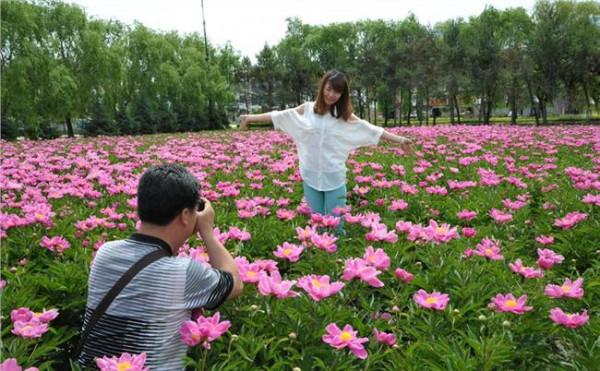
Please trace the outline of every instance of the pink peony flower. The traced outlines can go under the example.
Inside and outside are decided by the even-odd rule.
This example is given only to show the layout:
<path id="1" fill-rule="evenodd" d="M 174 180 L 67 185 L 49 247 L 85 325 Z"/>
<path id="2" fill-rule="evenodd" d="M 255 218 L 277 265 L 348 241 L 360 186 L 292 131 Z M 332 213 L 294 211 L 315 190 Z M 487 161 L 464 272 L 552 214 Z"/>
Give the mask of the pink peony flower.
<path id="1" fill-rule="evenodd" d="M 310 275 L 302 277 L 298 280 L 297 286 L 301 288 L 306 291 L 313 300 L 318 301 L 331 296 L 335 294 L 341 290 L 345 285 L 344 283 L 340 282 L 334 282 L 330 283 L 330 277 L 327 275 L 320 276 L 316 275 Z"/>
<path id="2" fill-rule="evenodd" d="M 304 228 L 298 227 L 296 229 L 297 236 L 300 241 L 305 242 L 310 242 L 312 236 L 317 233 L 315 228 L 311 226 L 308 226 Z"/>
<path id="3" fill-rule="evenodd" d="M 119 358 L 115 357 L 110 358 L 105 356 L 102 358 L 96 358 L 96 364 L 100 371 L 147 371 L 150 369 L 144 366 L 146 359 L 146 354 L 145 352 L 138 355 L 133 355 L 126 353 L 121 354 Z"/>
<path id="4" fill-rule="evenodd" d="M 43 236 L 40 245 L 48 250 L 56 253 L 61 254 L 67 249 L 70 248 L 70 243 L 64 238 L 60 236 L 56 236 L 49 238 L 47 236 Z"/>
<path id="5" fill-rule="evenodd" d="M 561 255 L 556 254 L 553 250 L 547 249 L 537 249 L 538 257 L 537 264 L 542 268 L 546 269 L 550 269 L 556 264 L 560 264 L 565 258 Z"/>
<path id="6" fill-rule="evenodd" d="M 527 295 L 523 295 L 517 299 L 510 293 L 506 295 L 498 294 L 491 300 L 490 307 L 494 309 L 498 312 L 509 312 L 517 314 L 522 314 L 533 309 L 534 308 L 525 305 L 527 299 Z"/>
<path id="7" fill-rule="evenodd" d="M 381 331 L 381 332 L 375 328 L 373 330 L 373 335 L 375 338 L 377 342 L 385 344 L 391 346 L 395 345 L 397 340 L 395 335 L 392 333 L 388 333 Z"/>
<path id="8" fill-rule="evenodd" d="M 403 282 L 407 284 L 411 282 L 413 280 L 414 276 L 409 272 L 401 268 L 398 268 L 395 270 L 395 274 L 398 279 Z"/>
<path id="9" fill-rule="evenodd" d="M 545 245 L 552 244 L 554 241 L 554 237 L 552 236 L 539 235 L 536 239 L 537 242 L 543 245 Z"/>
<path id="10" fill-rule="evenodd" d="M 544 294 L 552 298 L 572 298 L 581 299 L 584 295 L 584 291 L 582 287 L 583 283 L 583 278 L 579 278 L 573 282 L 567 278 L 561 286 L 550 284 L 545 287 Z"/>
<path id="11" fill-rule="evenodd" d="M 580 313 L 567 313 L 563 312 L 560 308 L 556 307 L 551 309 L 550 314 L 550 319 L 554 322 L 560 325 L 570 328 L 576 328 L 580 327 L 584 325 L 589 321 L 589 317 L 586 310 Z"/>
<path id="12" fill-rule="evenodd" d="M 427 240 L 431 241 L 436 244 L 445 243 L 449 242 L 453 239 L 458 239 L 459 237 L 456 227 L 451 227 L 447 224 L 438 225 L 437 221 L 430 220 L 428 226 L 423 229 L 423 231 L 427 236 Z"/>
<path id="13" fill-rule="evenodd" d="M 458 218 L 464 220 L 469 221 L 473 219 L 477 216 L 477 212 L 465 209 L 457 213 Z"/>
<path id="14" fill-rule="evenodd" d="M 505 224 L 513 220 L 513 216 L 511 214 L 505 213 L 497 209 L 493 208 L 492 208 L 489 213 L 490 216 L 497 222 L 501 224 Z"/>
<path id="15" fill-rule="evenodd" d="M 277 249 L 274 253 L 275 256 L 280 258 L 285 259 L 291 262 L 296 262 L 299 260 L 300 256 L 304 250 L 304 247 L 288 243 L 289 242 L 285 242 L 281 245 L 277 245 Z"/>
<path id="16" fill-rule="evenodd" d="M 322 340 L 326 343 L 337 349 L 347 348 L 360 359 L 367 359 L 367 353 L 362 344 L 368 342 L 368 338 L 357 338 L 357 332 L 349 325 L 345 325 L 342 331 L 335 323 L 330 323 L 326 328 L 327 333 L 322 336 Z"/>
<path id="17" fill-rule="evenodd" d="M 217 312 L 212 315 L 214 316 L 206 317 L 200 315 L 196 320 L 197 323 L 204 340 L 203 343 L 203 347 L 210 350 L 210 343 L 220 337 L 226 332 L 227 332 L 231 325 L 230 321 L 220 321 L 220 314 L 221 313 Z"/>
<path id="18" fill-rule="evenodd" d="M 523 266 L 521 259 L 517 259 L 514 263 L 509 263 L 509 266 L 512 271 L 516 273 L 520 274 L 526 278 L 540 278 L 544 276 L 544 272 L 540 269 L 536 269 L 532 267 L 529 267 Z"/>
<path id="19" fill-rule="evenodd" d="M 469 238 L 474 237 L 476 234 L 476 229 L 474 228 L 469 227 L 466 227 L 462 228 L 462 233 L 464 237 Z"/>
<path id="20" fill-rule="evenodd" d="M 4 362 L 0 363 L 0 371 L 22 371 L 22 367 L 18 364 L 16 359 L 14 358 L 9 358 L 11 359 L 6 359 Z M 25 370 L 26 371 L 38 371 L 38 368 L 34 367 L 30 367 Z"/>
<path id="21" fill-rule="evenodd" d="M 444 310 L 449 300 L 449 295 L 435 291 L 431 294 L 420 288 L 413 296 L 413 300 L 422 307 L 437 310 Z"/>
<path id="22" fill-rule="evenodd" d="M 554 225 L 561 228 L 565 230 L 570 229 L 578 223 L 583 220 L 587 219 L 588 214 L 575 211 L 575 212 L 568 213 L 565 217 L 561 218 L 555 220 Z"/>
<path id="23" fill-rule="evenodd" d="M 377 248 L 375 251 L 372 246 L 368 246 L 363 256 L 363 260 L 369 265 L 381 270 L 386 270 L 390 267 L 391 261 L 389 257 L 382 248 Z"/>
<path id="24" fill-rule="evenodd" d="M 280 273 L 277 271 L 273 271 L 269 275 L 265 273 L 261 274 L 258 284 L 258 289 L 260 294 L 264 296 L 269 296 L 271 295 L 281 299 L 298 296 L 299 293 L 291 290 L 297 281 L 293 280 L 282 280 Z"/>
<path id="25" fill-rule="evenodd" d="M 391 201 L 391 205 L 389 208 L 389 210 L 394 211 L 400 211 L 405 209 L 409 206 L 407 202 L 401 199 L 399 200 L 393 200 Z"/>
<path id="26" fill-rule="evenodd" d="M 327 233 L 321 234 L 316 234 L 316 233 L 311 236 L 310 240 L 313 246 L 317 248 L 325 251 L 331 253 L 335 252 L 337 249 L 336 242 L 338 238 L 334 236 Z"/>
<path id="27" fill-rule="evenodd" d="M 501 250 L 500 249 L 499 242 L 495 240 L 485 237 L 476 247 L 478 248 L 472 252 L 475 253 L 473 254 L 487 258 L 491 260 L 502 260 L 505 258 L 500 254 Z"/>
<path id="28" fill-rule="evenodd" d="M 20 336 L 26 339 L 33 339 L 38 338 L 48 331 L 48 324 L 41 322 L 38 318 L 34 317 L 27 321 L 15 321 L 13 324 L 13 328 L 11 332 L 16 335 Z"/>
<path id="29" fill-rule="evenodd" d="M 355 278 L 358 278 L 363 281 L 376 288 L 383 287 L 384 283 L 377 278 L 377 277 L 381 272 L 373 267 L 368 265 L 363 259 L 359 258 L 352 259 L 346 259 L 345 264 L 343 275 L 343 280 L 349 281 Z"/>

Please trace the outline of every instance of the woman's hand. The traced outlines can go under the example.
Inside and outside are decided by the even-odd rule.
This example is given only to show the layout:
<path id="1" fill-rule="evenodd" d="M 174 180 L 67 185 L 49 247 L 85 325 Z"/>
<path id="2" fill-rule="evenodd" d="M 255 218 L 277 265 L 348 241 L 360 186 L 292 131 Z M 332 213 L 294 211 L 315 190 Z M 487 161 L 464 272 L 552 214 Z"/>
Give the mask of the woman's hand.
<path id="1" fill-rule="evenodd" d="M 399 147 L 401 148 L 405 155 L 409 155 L 413 153 L 413 145 L 411 140 L 407 138 L 406 139 L 406 140 L 401 143 Z"/>
<path id="2" fill-rule="evenodd" d="M 249 119 L 249 115 L 243 114 L 244 115 L 240 115 L 240 130 L 248 130 Z"/>

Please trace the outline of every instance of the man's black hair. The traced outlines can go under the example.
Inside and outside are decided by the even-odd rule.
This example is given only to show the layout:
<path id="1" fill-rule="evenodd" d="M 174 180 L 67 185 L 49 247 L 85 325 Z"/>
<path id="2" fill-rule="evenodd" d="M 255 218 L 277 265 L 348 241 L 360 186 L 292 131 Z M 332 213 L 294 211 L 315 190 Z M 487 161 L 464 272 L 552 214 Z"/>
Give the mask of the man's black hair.
<path id="1" fill-rule="evenodd" d="M 169 224 L 184 208 L 193 209 L 195 210 L 200 198 L 200 185 L 196 177 L 189 172 L 185 167 L 179 164 L 164 164 L 150 167 L 142 176 L 138 185 L 138 208 L 138 215 L 141 221 L 163 226 Z"/>

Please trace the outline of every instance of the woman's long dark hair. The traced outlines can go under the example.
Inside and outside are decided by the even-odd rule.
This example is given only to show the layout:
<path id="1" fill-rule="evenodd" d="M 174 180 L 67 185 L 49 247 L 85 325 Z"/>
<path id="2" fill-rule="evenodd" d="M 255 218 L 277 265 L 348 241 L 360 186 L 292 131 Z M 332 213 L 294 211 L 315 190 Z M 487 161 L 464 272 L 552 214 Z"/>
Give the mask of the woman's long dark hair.
<path id="1" fill-rule="evenodd" d="M 324 98 L 324 90 L 327 83 L 329 82 L 331 86 L 336 92 L 341 93 L 339 100 L 333 105 L 329 106 L 329 113 L 336 118 L 342 117 L 345 122 L 349 120 L 353 113 L 352 106 L 350 99 L 349 88 L 349 83 L 345 74 L 336 70 L 329 71 L 322 77 L 319 90 L 314 108 L 314 112 L 318 114 L 323 115 L 327 113 L 328 108 Z"/>

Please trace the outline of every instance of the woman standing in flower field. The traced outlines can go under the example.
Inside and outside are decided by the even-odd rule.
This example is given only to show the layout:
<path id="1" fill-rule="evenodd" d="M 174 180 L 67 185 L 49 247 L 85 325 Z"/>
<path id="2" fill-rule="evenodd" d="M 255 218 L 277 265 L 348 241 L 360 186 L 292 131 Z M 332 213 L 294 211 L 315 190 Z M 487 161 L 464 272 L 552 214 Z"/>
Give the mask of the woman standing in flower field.
<path id="1" fill-rule="evenodd" d="M 350 99 L 348 78 L 341 72 L 333 70 L 328 72 L 322 77 L 316 101 L 305 103 L 295 108 L 254 115 L 242 115 L 240 124 L 241 130 L 247 130 L 249 122 L 259 122 L 272 121 L 275 127 L 289 134 L 296 143 L 300 165 L 300 171 L 303 181 L 304 195 L 312 212 L 322 214 L 331 214 L 334 209 L 344 207 L 346 202 L 346 168 L 345 163 L 351 151 L 359 147 L 378 144 L 381 138 L 400 144 L 405 153 L 410 150 L 410 139 L 392 134 L 353 115 Z"/>

